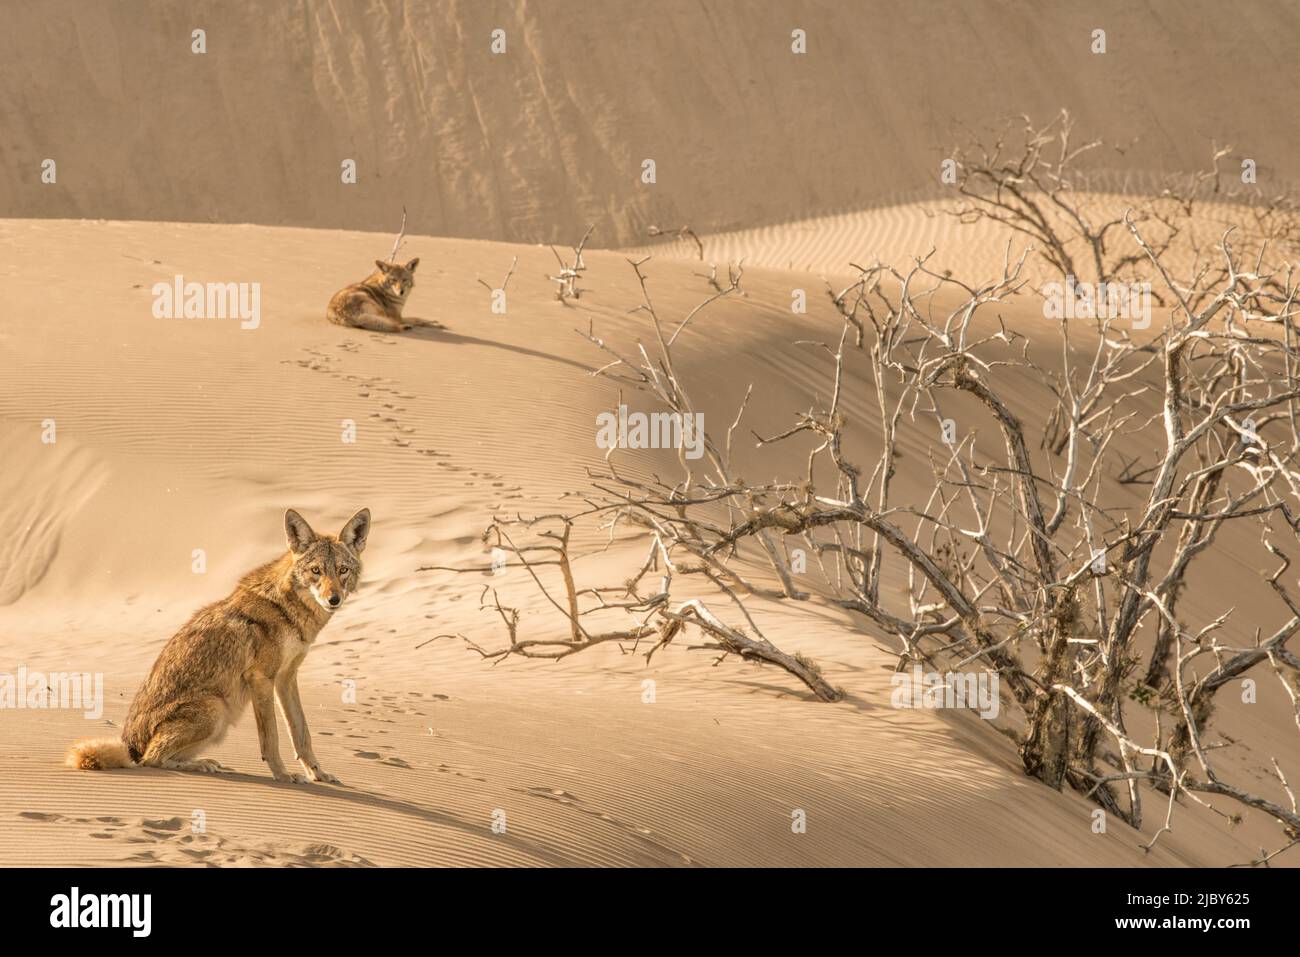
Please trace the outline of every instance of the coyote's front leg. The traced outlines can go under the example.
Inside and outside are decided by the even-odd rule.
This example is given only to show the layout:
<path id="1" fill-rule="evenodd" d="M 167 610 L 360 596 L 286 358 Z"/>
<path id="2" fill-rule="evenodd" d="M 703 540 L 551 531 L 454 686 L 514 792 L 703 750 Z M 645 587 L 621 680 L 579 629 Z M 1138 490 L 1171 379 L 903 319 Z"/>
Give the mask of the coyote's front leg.
<path id="1" fill-rule="evenodd" d="M 351 317 L 348 323 L 352 327 L 371 331 L 393 333 L 405 331 L 412 327 L 409 324 L 376 311 L 364 310 Z"/>
<path id="2" fill-rule="evenodd" d="M 298 691 L 295 669 L 280 678 L 276 684 L 276 692 L 283 712 L 288 723 L 297 758 L 309 778 L 313 781 L 338 784 L 338 778 L 322 770 L 312 748 L 310 736 Z"/>
<path id="3" fill-rule="evenodd" d="M 270 679 L 262 675 L 250 678 L 250 688 L 262 757 L 270 769 L 274 780 L 298 783 L 305 783 L 305 778 L 301 775 L 289 772 L 281 759 L 276 721 L 274 687 Z"/>

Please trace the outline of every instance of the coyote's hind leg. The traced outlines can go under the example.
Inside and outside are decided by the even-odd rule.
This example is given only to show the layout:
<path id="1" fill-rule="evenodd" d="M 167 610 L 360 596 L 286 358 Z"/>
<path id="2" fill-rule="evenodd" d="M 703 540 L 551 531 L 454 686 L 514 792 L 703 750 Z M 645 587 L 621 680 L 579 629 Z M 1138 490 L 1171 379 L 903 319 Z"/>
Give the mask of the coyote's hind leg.
<path id="1" fill-rule="evenodd" d="M 141 766 L 202 773 L 227 772 L 231 770 L 212 759 L 192 757 L 218 736 L 219 720 L 213 709 L 196 704 L 177 710 L 157 727 L 147 746 L 140 762 Z"/>

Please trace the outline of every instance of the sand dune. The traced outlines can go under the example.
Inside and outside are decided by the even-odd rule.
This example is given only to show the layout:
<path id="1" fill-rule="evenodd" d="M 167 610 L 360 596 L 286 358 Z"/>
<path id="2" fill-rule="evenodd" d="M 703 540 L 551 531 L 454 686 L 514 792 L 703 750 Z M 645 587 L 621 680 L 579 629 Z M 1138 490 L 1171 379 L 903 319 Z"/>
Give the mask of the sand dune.
<path id="1" fill-rule="evenodd" d="M 924 256 L 929 269 L 987 281 L 1000 275 L 1009 252 L 1013 262 L 1031 241 L 988 219 L 965 223 L 952 214 L 960 201 L 951 195 L 944 199 L 900 203 L 710 234 L 678 235 L 630 246 L 622 251 L 630 257 L 652 256 L 696 261 L 695 272 L 705 278 L 714 266 L 725 280 L 728 264 L 779 269 L 838 280 L 856 274 L 851 264 L 867 266 L 880 262 L 903 268 Z M 1200 201 L 1193 219 L 1182 226 L 1207 248 L 1231 225 L 1241 238 L 1251 220 L 1249 208 L 1239 203 Z M 1099 222 L 1121 216 L 1142 202 L 1136 195 L 1100 191 L 1087 194 L 1081 201 Z M 1029 256 L 1024 274 L 1038 284 L 1060 278 L 1039 255 Z M 1167 252 L 1164 260 L 1173 268 L 1187 269 L 1188 245 L 1182 241 Z M 1062 235 L 1071 234 L 1060 222 Z"/>
<path id="2" fill-rule="evenodd" d="M 814 656 L 848 697 L 833 706 L 818 702 L 786 673 L 731 661 L 710 668 L 707 654 L 674 645 L 646 663 L 608 647 L 553 664 L 513 660 L 491 667 L 446 633 L 497 645 L 500 623 L 477 606 L 485 576 L 416 571 L 421 565 L 481 565 L 479 534 L 491 514 L 553 509 L 599 460 L 593 417 L 619 399 L 614 384 L 590 377 L 598 355 L 574 330 L 589 324 L 626 341 L 645 333 L 632 272 L 618 253 L 589 254 L 589 292 L 573 307 L 553 300 L 549 249 L 411 236 L 405 249 L 426 263 L 407 311 L 428 323 L 401 337 L 330 327 L 321 317 L 328 296 L 392 244 L 385 234 L 177 224 L 4 221 L 10 297 L 45 310 L 41 336 L 5 330 L 11 371 L 0 386 L 0 422 L 18 464 L 0 536 L 45 542 L 44 561 L 5 575 L 0 621 L 6 666 L 105 673 L 105 713 L 93 720 L 71 711 L 10 710 L 0 720 L 0 863 L 269 865 L 556 864 L 757 865 L 1215 864 L 1245 860 L 1275 837 L 1276 826 L 1250 817 L 1235 830 L 1192 808 L 1149 855 L 1136 846 L 1149 838 L 1116 824 L 1104 836 L 1091 833 L 1089 803 L 1024 778 L 1010 741 L 973 715 L 888 708 L 891 649 L 847 617 L 762 608 L 766 630 L 786 648 Z M 303 668 L 301 683 L 321 760 L 347 787 L 276 785 L 261 765 L 251 717 L 212 755 L 240 773 L 213 777 L 158 771 L 73 773 L 59 763 L 66 743 L 88 734 L 112 733 L 162 642 L 196 606 L 225 594 L 241 571 L 283 549 L 280 516 L 287 505 L 330 528 L 364 504 L 375 514 L 363 588 L 327 628 Z M 825 372 L 824 360 L 787 344 L 838 328 L 828 303 L 791 317 L 788 273 L 755 269 L 746 274 L 747 298 L 719 303 L 681 351 L 706 414 L 730 416 L 749 382 L 758 382 L 754 421 L 772 421 L 806 405 Z M 149 287 L 176 274 L 261 281 L 263 313 L 257 330 L 227 319 L 155 319 Z M 681 315 L 708 291 L 690 263 L 651 261 L 652 288 L 664 313 Z M 1224 716 L 1224 729 L 1257 735 L 1267 752 L 1285 754 L 1285 718 L 1275 704 Z M 1221 574 L 1248 595 L 1258 543 L 1227 537 Z M 528 628 L 547 628 L 545 609 L 524 579 L 501 583 Z M 498 277 L 519 257 L 507 316 L 493 316 L 477 276 Z M 38 267 L 57 256 L 78 268 L 53 290 Z M 754 467 L 789 469 L 784 452 L 752 450 Z M 924 480 L 919 444 L 902 462 L 903 482 Z M 583 566 L 594 574 L 630 557 L 619 552 Z M 43 419 L 57 421 L 58 443 L 40 444 Z M 340 442 L 342 419 L 358 424 L 355 445 Z M 808 832 L 791 833 L 793 811 L 807 812 Z M 192 572 L 193 549 L 206 550 L 206 574 Z M 656 681 L 655 704 L 640 700 L 645 679 Z M 343 702 L 344 682 L 355 682 L 356 703 Z"/>
<path id="3" fill-rule="evenodd" d="M 946 0 L 915 4 L 822 0 L 713 6 L 688 0 L 620 3 L 390 0 L 369 4 L 313 0 L 106 4 L 56 0 L 10 9 L 0 48 L 0 82 L 25 93 L 0 102 L 6 146 L 0 153 L 0 216 L 236 222 L 393 231 L 406 205 L 415 233 L 527 242 L 573 241 L 595 222 L 594 246 L 613 248 L 647 241 L 647 227 L 691 225 L 710 234 L 933 197 L 941 158 L 961 130 L 984 131 L 1024 112 L 1043 120 L 1065 107 L 1075 112 L 1081 132 L 1124 148 L 1098 162 L 1124 180 L 1201 167 L 1214 140 L 1238 147 L 1230 160 L 1256 159 L 1262 188 L 1300 181 L 1300 157 L 1287 116 L 1300 88 L 1289 62 L 1300 10 L 1268 0 L 1067 4 Z M 1091 33 L 1107 30 L 1107 53 L 1090 53 Z M 340 183 L 345 158 L 357 161 L 357 184 Z M 207 53 L 190 53 L 194 29 L 206 30 Z M 806 31 L 807 54 L 791 53 L 793 29 Z M 57 161 L 57 184 L 40 182 L 45 159 Z M 506 52 L 489 52 L 493 29 L 505 30 Z M 655 185 L 640 181 L 646 158 L 656 163 Z M 1225 72 L 1241 67 L 1240 82 L 1225 82 Z"/>

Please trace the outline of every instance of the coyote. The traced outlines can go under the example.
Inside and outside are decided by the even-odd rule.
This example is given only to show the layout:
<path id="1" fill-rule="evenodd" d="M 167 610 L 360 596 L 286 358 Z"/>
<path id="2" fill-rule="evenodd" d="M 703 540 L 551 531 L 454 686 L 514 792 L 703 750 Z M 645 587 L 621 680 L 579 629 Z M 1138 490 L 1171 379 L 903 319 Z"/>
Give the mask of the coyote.
<path id="1" fill-rule="evenodd" d="M 245 575 L 229 597 L 201 609 L 167 642 L 128 711 L 121 739 L 95 739 L 78 742 L 68 750 L 67 765 L 86 770 L 142 766 L 201 772 L 229 771 L 213 760 L 196 756 L 219 743 L 252 701 L 262 754 L 275 780 L 305 783 L 303 775 L 289 773 L 280 757 L 274 701 L 278 698 L 300 764 L 310 780 L 337 783 L 338 779 L 322 770 L 313 750 L 297 686 L 297 671 L 312 642 L 347 595 L 356 588 L 361 572 L 360 552 L 364 549 L 370 526 L 369 509 L 362 509 L 348 521 L 338 536 L 317 535 L 296 511 L 289 509 L 284 516 L 289 552 Z"/>
<path id="2" fill-rule="evenodd" d="M 399 332 L 411 328 L 411 324 L 402 322 L 401 311 L 414 283 L 413 274 L 420 260 L 416 257 L 405 264 L 375 260 L 376 269 L 363 281 L 347 286 L 332 297 L 327 308 L 326 318 L 331 322 L 342 325 L 382 332 Z"/>

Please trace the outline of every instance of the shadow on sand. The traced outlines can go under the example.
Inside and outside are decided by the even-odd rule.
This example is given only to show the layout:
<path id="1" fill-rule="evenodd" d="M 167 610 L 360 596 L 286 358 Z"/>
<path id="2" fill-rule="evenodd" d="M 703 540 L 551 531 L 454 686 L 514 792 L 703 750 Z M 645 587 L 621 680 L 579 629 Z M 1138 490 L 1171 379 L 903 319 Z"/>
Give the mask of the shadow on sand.
<path id="1" fill-rule="evenodd" d="M 403 321 L 411 324 L 412 328 L 400 333 L 373 333 L 377 335 L 391 336 L 398 338 L 417 339 L 434 343 L 454 345 L 477 345 L 500 349 L 526 356 L 561 363 L 588 373 L 594 372 L 596 367 L 582 363 L 572 359 L 524 347 L 476 337 L 463 335 L 449 331 L 446 326 L 436 321 L 404 316 Z"/>

